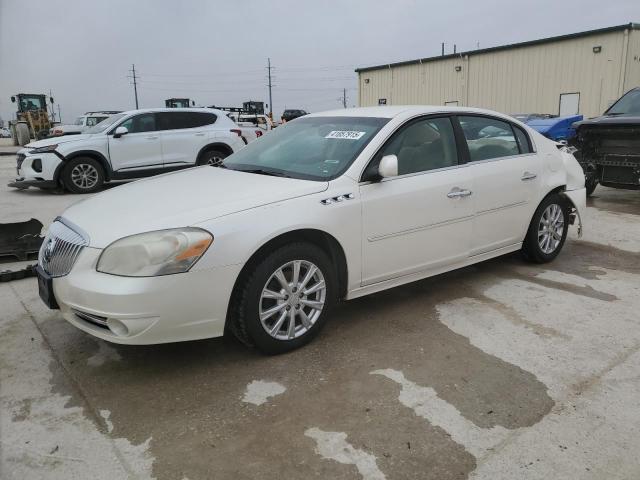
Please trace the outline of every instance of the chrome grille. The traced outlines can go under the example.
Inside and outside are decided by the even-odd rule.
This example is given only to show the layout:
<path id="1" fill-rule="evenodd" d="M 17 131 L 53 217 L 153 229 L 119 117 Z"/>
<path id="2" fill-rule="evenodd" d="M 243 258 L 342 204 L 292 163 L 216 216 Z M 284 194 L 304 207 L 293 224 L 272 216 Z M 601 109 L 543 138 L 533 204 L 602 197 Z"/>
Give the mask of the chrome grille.
<path id="1" fill-rule="evenodd" d="M 52 223 L 39 251 L 38 262 L 45 272 L 54 277 L 61 277 L 69 273 L 82 249 L 87 245 L 87 240 L 80 234 L 66 225 L 61 220 L 57 220 Z"/>

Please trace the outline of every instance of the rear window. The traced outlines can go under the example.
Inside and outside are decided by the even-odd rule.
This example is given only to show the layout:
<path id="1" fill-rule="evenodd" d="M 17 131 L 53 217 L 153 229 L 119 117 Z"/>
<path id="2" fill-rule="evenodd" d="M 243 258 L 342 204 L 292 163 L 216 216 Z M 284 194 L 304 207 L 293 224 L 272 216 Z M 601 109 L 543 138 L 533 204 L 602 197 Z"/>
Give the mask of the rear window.
<path id="1" fill-rule="evenodd" d="M 216 114 L 205 112 L 161 112 L 157 114 L 158 116 L 158 130 L 166 130 L 196 128 L 216 123 L 217 118 Z"/>

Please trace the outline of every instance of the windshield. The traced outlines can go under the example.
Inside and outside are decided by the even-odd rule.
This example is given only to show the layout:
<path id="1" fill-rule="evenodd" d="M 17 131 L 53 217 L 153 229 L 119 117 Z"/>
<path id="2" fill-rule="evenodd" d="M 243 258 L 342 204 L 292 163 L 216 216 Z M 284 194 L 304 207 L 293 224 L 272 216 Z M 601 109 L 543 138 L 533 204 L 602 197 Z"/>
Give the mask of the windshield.
<path id="1" fill-rule="evenodd" d="M 622 97 L 611 107 L 604 113 L 607 115 L 640 115 L 640 88 L 629 92 Z"/>
<path id="2" fill-rule="evenodd" d="M 250 144 L 224 161 L 224 166 L 230 169 L 284 176 L 302 179 L 325 181 L 335 178 L 344 172 L 378 132 L 390 120 L 385 118 L 359 117 L 315 117 L 311 118 L 300 118 L 273 131 Z"/>
<path id="3" fill-rule="evenodd" d="M 83 121 L 84 117 L 81 116 L 76 119 L 74 123 L 76 125 L 81 126 L 83 125 Z"/>
<path id="4" fill-rule="evenodd" d="M 111 116 L 100 122 L 94 126 L 84 131 L 84 133 L 89 134 L 101 133 L 106 130 L 112 125 L 126 116 L 125 114 L 117 114 Z"/>
<path id="5" fill-rule="evenodd" d="M 34 95 L 19 95 L 20 111 L 41 110 L 46 110 L 46 105 L 44 100 L 44 96 Z"/>

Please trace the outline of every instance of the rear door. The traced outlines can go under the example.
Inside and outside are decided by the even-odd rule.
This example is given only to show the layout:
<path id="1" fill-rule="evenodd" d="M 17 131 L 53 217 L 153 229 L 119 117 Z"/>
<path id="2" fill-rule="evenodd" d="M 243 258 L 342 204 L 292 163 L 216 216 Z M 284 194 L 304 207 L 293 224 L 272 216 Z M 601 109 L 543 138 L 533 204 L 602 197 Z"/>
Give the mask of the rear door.
<path id="1" fill-rule="evenodd" d="M 199 112 L 179 111 L 177 112 L 162 112 L 158 113 L 160 125 L 162 129 L 162 140 L 163 162 L 164 167 L 178 167 L 182 165 L 192 165 L 196 163 L 198 153 L 208 142 L 207 129 L 217 121 L 217 115 L 212 112 Z"/>
<path id="2" fill-rule="evenodd" d="M 477 255 L 512 245 L 522 241 L 529 223 L 532 209 L 531 204 L 537 197 L 541 173 L 541 163 L 533 150 L 529 137 L 523 129 L 504 120 L 488 116 L 474 115 L 459 115 L 458 119 L 466 141 L 470 172 L 473 179 L 474 214 L 472 236 L 471 256 Z"/>
<path id="3" fill-rule="evenodd" d="M 363 259 L 362 276 L 364 285 L 435 269 L 447 265 L 452 265 L 467 259 L 469 253 L 473 210 L 471 180 L 468 167 L 462 163 L 458 154 L 452 121 L 449 117 L 426 117 L 409 122 L 399 130 L 373 159 L 366 171 L 377 171 L 377 166 L 382 156 L 393 154 L 398 157 L 398 176 L 360 185 L 363 236 L 362 243 Z"/>
<path id="4" fill-rule="evenodd" d="M 110 134 L 108 142 L 110 160 L 114 171 L 127 171 L 147 167 L 162 167 L 162 149 L 159 132 L 156 127 L 156 113 L 149 112 L 132 116 L 118 125 L 128 128 L 128 133 L 118 138 Z"/>

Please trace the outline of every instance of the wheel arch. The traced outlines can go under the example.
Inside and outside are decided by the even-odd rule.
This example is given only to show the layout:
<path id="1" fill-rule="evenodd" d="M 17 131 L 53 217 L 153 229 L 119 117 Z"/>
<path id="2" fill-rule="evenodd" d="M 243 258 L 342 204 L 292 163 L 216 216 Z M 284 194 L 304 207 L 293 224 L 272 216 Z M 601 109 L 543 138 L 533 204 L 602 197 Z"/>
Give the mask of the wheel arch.
<path id="1" fill-rule="evenodd" d="M 322 230 L 311 228 L 303 228 L 290 231 L 280 234 L 263 243 L 249 258 L 243 267 L 235 281 L 229 303 L 228 312 L 232 311 L 241 286 L 253 269 L 268 253 L 288 244 L 298 242 L 307 242 L 317 246 L 327 253 L 333 264 L 337 266 L 338 285 L 339 299 L 346 297 L 348 278 L 348 270 L 345 252 L 342 246 L 334 236 Z"/>
<path id="2" fill-rule="evenodd" d="M 224 143 L 220 142 L 216 142 L 205 145 L 201 148 L 196 157 L 196 163 L 199 161 L 203 153 L 212 150 L 218 150 L 222 151 L 228 155 L 230 155 L 234 153 L 232 148 L 228 145 Z"/>
<path id="3" fill-rule="evenodd" d="M 93 150 L 81 150 L 69 154 L 63 157 L 63 163 L 56 169 L 54 181 L 59 182 L 60 180 L 60 176 L 62 169 L 63 165 L 67 162 L 79 157 L 86 157 L 91 158 L 99 162 L 102 166 L 104 170 L 105 181 L 111 180 L 112 176 L 112 172 L 111 165 L 103 154 L 97 151 Z"/>

